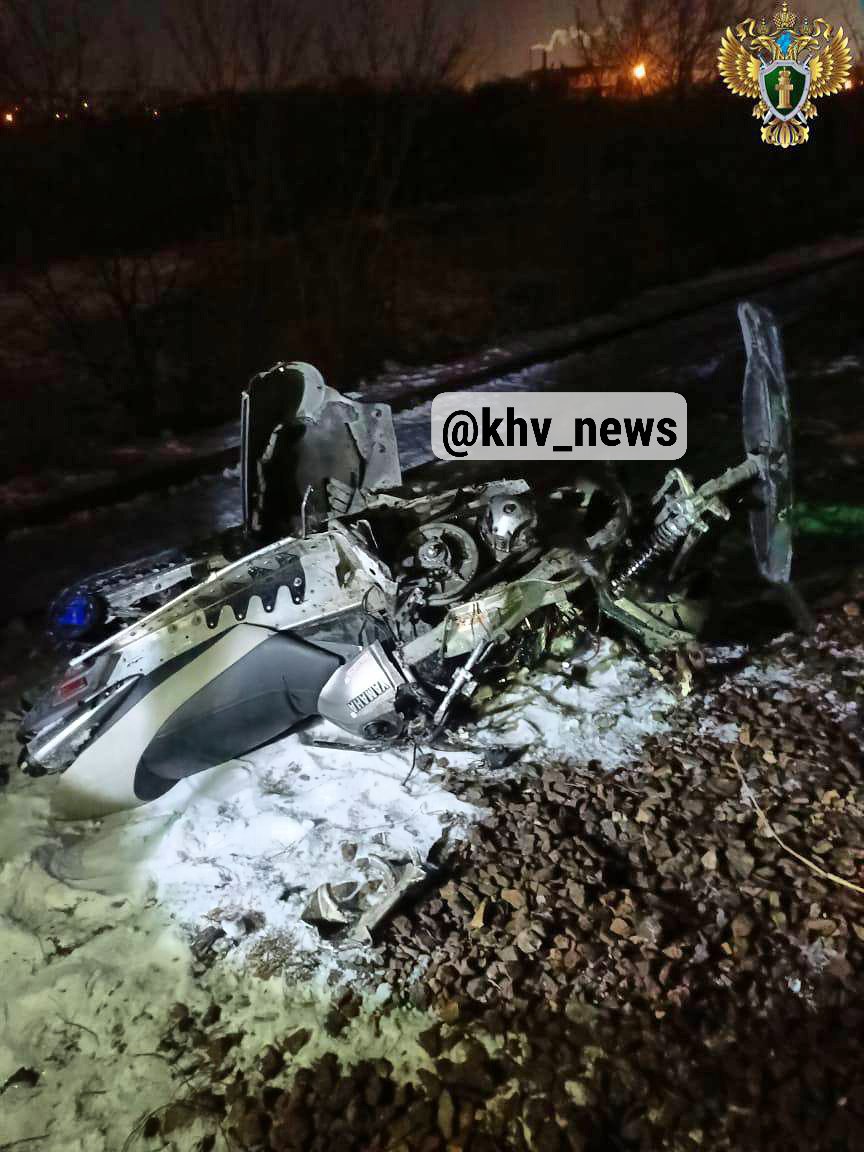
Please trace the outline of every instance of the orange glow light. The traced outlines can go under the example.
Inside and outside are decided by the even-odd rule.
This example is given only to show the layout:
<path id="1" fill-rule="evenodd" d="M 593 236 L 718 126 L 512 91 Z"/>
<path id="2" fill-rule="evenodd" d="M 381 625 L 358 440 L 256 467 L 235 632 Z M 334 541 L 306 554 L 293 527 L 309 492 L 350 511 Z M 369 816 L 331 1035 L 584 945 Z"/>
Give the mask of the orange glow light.
<path id="1" fill-rule="evenodd" d="M 5 123 L 10 124 L 14 123 L 14 114 L 11 112 L 7 112 L 4 116 Z"/>
<path id="2" fill-rule="evenodd" d="M 644 63 L 640 62 L 633 69 L 633 75 L 636 80 L 640 81 L 645 79 L 647 74 L 647 70 Z"/>

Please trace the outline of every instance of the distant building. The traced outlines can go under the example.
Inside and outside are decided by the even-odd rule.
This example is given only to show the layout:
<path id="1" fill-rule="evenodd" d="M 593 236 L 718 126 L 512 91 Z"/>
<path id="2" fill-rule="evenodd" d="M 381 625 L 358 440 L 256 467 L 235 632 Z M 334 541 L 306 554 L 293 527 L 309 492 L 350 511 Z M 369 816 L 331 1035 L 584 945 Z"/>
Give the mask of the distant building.
<path id="1" fill-rule="evenodd" d="M 540 66 L 531 68 L 525 78 L 531 89 L 557 94 L 563 98 L 586 98 L 591 96 L 612 97 L 625 97 L 634 93 L 634 85 L 631 76 L 618 68 L 583 65 L 549 64 L 547 52 L 542 52 Z"/>

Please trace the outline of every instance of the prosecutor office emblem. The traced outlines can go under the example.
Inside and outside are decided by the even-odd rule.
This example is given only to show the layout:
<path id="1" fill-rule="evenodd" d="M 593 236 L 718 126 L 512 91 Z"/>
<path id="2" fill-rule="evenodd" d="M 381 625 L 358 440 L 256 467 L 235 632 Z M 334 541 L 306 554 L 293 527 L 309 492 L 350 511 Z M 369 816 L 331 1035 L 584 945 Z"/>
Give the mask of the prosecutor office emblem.
<path id="1" fill-rule="evenodd" d="M 851 86 L 852 59 L 847 36 L 821 18 L 813 22 L 790 11 L 785 1 L 773 18 L 773 26 L 764 18 L 758 22 L 748 19 L 727 30 L 722 38 L 718 58 L 719 73 L 734 94 L 758 100 L 752 113 L 762 121 L 761 135 L 764 142 L 785 148 L 805 142 L 809 139 L 809 121 L 817 116 L 815 100 Z"/>

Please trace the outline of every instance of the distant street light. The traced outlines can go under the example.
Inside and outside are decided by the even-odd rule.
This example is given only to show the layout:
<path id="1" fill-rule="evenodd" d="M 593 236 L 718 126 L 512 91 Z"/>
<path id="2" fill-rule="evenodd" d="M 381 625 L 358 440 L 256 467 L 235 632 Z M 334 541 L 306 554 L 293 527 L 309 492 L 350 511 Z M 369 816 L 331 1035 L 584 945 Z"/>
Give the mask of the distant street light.
<path id="1" fill-rule="evenodd" d="M 633 67 L 632 74 L 637 81 L 641 81 L 645 79 L 647 75 L 647 70 L 644 63 L 640 62 Z"/>
<path id="2" fill-rule="evenodd" d="M 4 116 L 5 123 L 10 124 L 14 123 L 14 114 L 11 112 L 7 112 Z"/>

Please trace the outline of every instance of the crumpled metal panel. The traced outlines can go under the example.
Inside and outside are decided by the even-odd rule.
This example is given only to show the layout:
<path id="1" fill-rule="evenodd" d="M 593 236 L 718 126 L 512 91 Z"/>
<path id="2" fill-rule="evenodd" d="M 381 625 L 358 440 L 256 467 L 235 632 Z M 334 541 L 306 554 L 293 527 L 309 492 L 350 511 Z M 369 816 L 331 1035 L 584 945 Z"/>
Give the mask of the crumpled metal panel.
<path id="1" fill-rule="evenodd" d="M 352 536 L 341 530 L 303 540 L 284 539 L 237 561 L 143 619 L 74 660 L 71 667 L 85 666 L 105 651 L 116 655 L 106 686 L 132 675 L 147 674 L 176 656 L 228 630 L 241 621 L 279 631 L 310 624 L 364 604 L 373 592 L 385 602 L 396 591 L 388 569 Z M 298 563 L 303 568 L 303 597 L 297 596 Z"/>
<path id="2" fill-rule="evenodd" d="M 301 512 L 308 489 L 313 490 L 305 506 L 305 527 L 316 528 L 328 517 L 327 483 L 334 480 L 362 493 L 401 486 L 402 476 L 391 410 L 387 404 L 364 404 L 347 398 L 326 385 L 319 371 L 307 363 L 282 363 L 254 378 L 243 395 L 241 425 L 241 481 L 245 529 L 271 536 L 299 530 Z"/>

